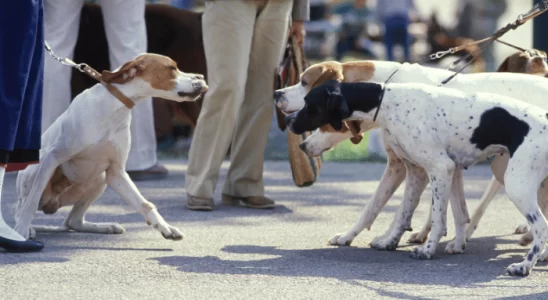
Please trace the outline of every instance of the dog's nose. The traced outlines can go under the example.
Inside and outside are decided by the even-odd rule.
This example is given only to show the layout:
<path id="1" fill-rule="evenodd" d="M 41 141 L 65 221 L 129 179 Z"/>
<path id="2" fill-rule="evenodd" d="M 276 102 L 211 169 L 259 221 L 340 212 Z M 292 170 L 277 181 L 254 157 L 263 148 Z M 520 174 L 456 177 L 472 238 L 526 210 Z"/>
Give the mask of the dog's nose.
<path id="1" fill-rule="evenodd" d="M 303 142 L 299 144 L 299 147 L 301 150 L 306 152 L 306 142 Z"/>
<path id="2" fill-rule="evenodd" d="M 283 94 L 283 92 L 277 91 L 275 91 L 273 96 L 274 98 L 274 100 L 278 100 Z"/>

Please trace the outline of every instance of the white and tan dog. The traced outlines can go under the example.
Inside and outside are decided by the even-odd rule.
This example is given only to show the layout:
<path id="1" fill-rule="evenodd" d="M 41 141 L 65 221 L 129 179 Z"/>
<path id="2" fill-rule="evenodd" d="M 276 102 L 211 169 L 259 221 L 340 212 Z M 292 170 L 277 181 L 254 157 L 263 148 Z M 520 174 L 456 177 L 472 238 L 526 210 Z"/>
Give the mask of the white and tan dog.
<path id="1" fill-rule="evenodd" d="M 62 227 L 56 230 L 71 230 L 94 233 L 123 233 L 125 228 L 116 223 L 91 223 L 84 220 L 88 208 L 104 191 L 108 186 L 145 218 L 146 222 L 161 233 L 166 239 L 179 240 L 183 238 L 182 233 L 176 228 L 168 224 L 159 213 L 154 205 L 145 199 L 125 171 L 125 166 L 130 146 L 130 133 L 131 109 L 111 94 L 103 84 L 98 83 L 77 96 L 68 108 L 42 135 L 42 145 L 39 164 L 30 166 L 18 174 L 16 184 L 18 199 L 15 217 L 15 229 L 25 237 L 33 236 L 35 232 L 31 225 L 33 216 L 38 209 L 47 214 L 53 214 L 62 206 L 74 205 Z M 208 87 L 202 75 L 181 72 L 174 61 L 165 56 L 153 54 L 142 54 L 113 72 L 105 71 L 101 74 L 103 81 L 111 84 L 134 103 L 150 97 L 159 97 L 176 101 L 195 101 Z"/>
<path id="2" fill-rule="evenodd" d="M 305 107 L 285 118 L 289 128 L 295 135 L 316 129 L 329 123 L 334 129 L 342 128 L 343 120 L 359 120 L 371 127 L 380 127 L 385 137 L 385 142 L 407 166 L 408 175 L 413 174 L 417 186 L 424 187 L 429 182 L 432 188 L 432 230 L 426 244 L 413 249 L 413 257 L 429 260 L 434 254 L 441 238 L 446 232 L 446 212 L 449 197 L 456 198 L 454 186 L 456 170 L 465 169 L 492 155 L 507 154 L 510 158 L 503 178 L 508 196 L 527 220 L 533 233 L 533 244 L 526 258 L 521 262 L 510 265 L 507 270 L 510 275 L 525 276 L 530 274 L 548 240 L 548 222 L 539 208 L 537 192 L 548 174 L 548 150 L 547 146 L 548 111 L 537 106 L 495 93 L 465 93 L 455 89 L 416 83 L 392 83 L 384 84 L 364 82 L 344 83 L 332 80 L 313 89 L 305 96 Z M 411 197 L 412 201 L 402 201 L 403 208 L 395 215 L 403 219 L 394 230 L 402 232 L 406 229 L 421 197 Z M 530 76 L 543 81 L 542 77 Z"/>
<path id="3" fill-rule="evenodd" d="M 362 61 L 349 63 L 325 62 L 311 66 L 303 73 L 299 84 L 275 92 L 276 104 L 286 113 L 290 113 L 304 106 L 304 97 L 310 89 L 310 83 L 332 79 L 346 82 L 361 81 L 383 82 L 397 70 L 389 82 L 415 82 L 436 85 L 454 73 L 451 72 L 422 66 L 380 61 Z M 522 99 L 543 107 L 548 107 L 543 96 L 548 90 L 544 79 L 540 76 L 506 73 L 482 73 L 478 74 L 461 74 L 452 79 L 446 86 L 466 91 L 496 92 Z M 347 233 L 335 236 L 329 241 L 333 245 L 349 245 L 362 230 L 370 227 L 386 203 L 406 177 L 406 169 L 400 158 L 386 145 L 388 160 L 385 172 L 377 189 L 358 220 Z M 317 130 L 303 143 L 302 148 L 310 155 L 319 155 L 344 140 L 353 136 L 352 132 L 337 132 L 327 125 Z M 502 174 L 507 167 L 508 156 L 496 156 L 491 165 L 495 175 L 492 179 L 488 189 L 482 198 L 482 203 L 488 204 L 503 183 Z M 475 224 L 469 224 L 467 231 L 464 224 L 457 225 L 456 239 L 447 245 L 446 251 L 450 253 L 463 253 L 466 242 L 476 227 L 482 212 L 474 216 Z M 395 249 L 403 233 L 394 227 L 395 223 L 410 223 L 395 219 L 392 225 L 385 234 L 376 238 L 371 244 L 375 249 Z M 425 187 L 412 185 L 408 177 L 404 200 L 411 200 L 407 197 L 420 197 Z M 539 59 L 535 56 L 529 56 L 530 70 L 541 72 L 547 70 L 545 58 Z M 424 229 L 410 237 L 410 242 L 423 243 L 429 231 L 430 219 Z M 459 208 L 466 216 L 461 219 L 468 222 L 466 206 Z M 361 132 L 370 130 L 367 124 L 361 123 Z M 530 234 L 523 237 L 524 243 L 530 239 Z"/>

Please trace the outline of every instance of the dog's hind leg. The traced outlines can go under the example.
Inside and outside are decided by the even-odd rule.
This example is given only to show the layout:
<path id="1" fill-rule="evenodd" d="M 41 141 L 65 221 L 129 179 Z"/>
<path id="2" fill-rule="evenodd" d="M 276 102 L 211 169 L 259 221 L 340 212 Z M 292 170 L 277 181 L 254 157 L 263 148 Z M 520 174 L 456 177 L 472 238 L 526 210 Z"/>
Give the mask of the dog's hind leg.
<path id="1" fill-rule="evenodd" d="M 72 187 L 65 193 L 61 195 L 61 197 L 69 200 L 78 199 L 64 222 L 64 226 L 69 229 L 79 232 L 107 234 L 122 234 L 125 230 L 119 223 L 94 223 L 85 221 L 85 214 L 90 205 L 98 198 L 101 196 L 106 188 L 105 176 L 104 173 L 86 185 L 78 184 Z M 64 203 L 63 198 L 59 202 Z"/>
<path id="2" fill-rule="evenodd" d="M 395 250 L 404 232 L 411 227 L 411 220 L 414 212 L 420 201 L 421 196 L 428 183 L 428 176 L 423 168 L 406 163 L 406 182 L 404 196 L 398 211 L 395 215 L 389 230 L 383 235 L 374 239 L 370 244 L 372 248 L 379 250 Z"/>
<path id="3" fill-rule="evenodd" d="M 541 184 L 540 188 L 538 193 L 539 205 L 545 217 L 548 216 L 548 179 L 545 179 Z M 523 233 L 520 239 L 519 243 L 521 246 L 525 246 L 529 244 L 533 241 L 533 237 L 532 233 L 529 229 L 529 226 L 526 224 L 522 224 L 516 228 L 516 233 Z M 538 260 L 544 261 L 548 259 L 548 253 L 544 254 L 543 252 L 543 256 Z M 524 230 L 517 232 L 520 228 Z"/>
<path id="4" fill-rule="evenodd" d="M 118 195 L 134 208 L 135 210 L 143 215 L 148 225 L 161 232 L 164 238 L 168 239 L 177 240 L 183 239 L 182 233 L 176 228 L 167 223 L 159 213 L 155 205 L 145 199 L 134 184 L 125 170 L 118 166 L 113 165 L 107 170 L 106 177 L 106 181 L 109 187 L 116 191 Z"/>
<path id="5" fill-rule="evenodd" d="M 404 180 L 406 173 L 405 165 L 403 163 L 390 149 L 387 149 L 388 159 L 388 164 L 377 188 L 373 196 L 369 201 L 359 217 L 359 218 L 347 232 L 343 234 L 337 234 L 329 240 L 329 245 L 349 246 L 357 235 L 358 236 L 365 228 L 369 229 L 380 212 L 387 202 Z"/>
<path id="6" fill-rule="evenodd" d="M 469 241 L 472 235 L 477 228 L 479 222 L 492 200 L 503 185 L 493 176 L 490 182 L 481 199 L 479 207 L 475 210 L 474 214 L 471 219 L 471 222 L 468 224 L 466 232 L 466 239 Z"/>
<path id="7" fill-rule="evenodd" d="M 32 220 L 34 215 L 38 209 L 40 200 L 43 192 L 59 164 L 59 163 L 53 154 L 46 154 L 41 160 L 40 164 L 37 165 L 37 170 L 31 183 L 26 183 L 31 185 L 30 191 L 24 201 L 17 202 L 18 204 L 15 215 L 15 224 L 14 229 L 25 238 L 29 238 Z"/>
<path id="8" fill-rule="evenodd" d="M 411 234 L 408 240 L 408 243 L 417 244 L 422 244 L 427 240 L 431 227 L 432 210 L 429 210 L 429 214 L 425 222 L 420 231 Z"/>
<path id="9" fill-rule="evenodd" d="M 463 253 L 466 246 L 466 226 L 469 221 L 467 206 L 465 200 L 464 193 L 462 169 L 456 169 L 454 173 L 451 191 L 451 206 L 453 213 L 456 233 L 455 237 L 446 247 L 445 252 L 452 254 Z"/>
<path id="10" fill-rule="evenodd" d="M 510 161 L 507 171 L 504 177 L 506 191 L 509 197 L 515 205 L 526 218 L 533 234 L 533 244 L 525 259 L 519 263 L 512 264 L 507 268 L 508 274 L 516 276 L 528 276 L 539 258 L 548 238 L 548 223 L 539 206 L 538 201 L 538 190 L 547 173 L 546 166 L 536 164 L 524 150 L 520 154 L 519 148 Z"/>

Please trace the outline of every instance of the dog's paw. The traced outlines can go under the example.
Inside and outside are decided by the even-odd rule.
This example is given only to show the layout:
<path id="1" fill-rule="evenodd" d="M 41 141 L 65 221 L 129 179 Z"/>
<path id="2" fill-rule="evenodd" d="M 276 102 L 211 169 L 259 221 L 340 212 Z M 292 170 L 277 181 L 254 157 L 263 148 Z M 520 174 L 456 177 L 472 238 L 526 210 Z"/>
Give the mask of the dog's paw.
<path id="1" fill-rule="evenodd" d="M 125 232 L 125 230 L 123 226 L 117 223 L 102 223 L 82 222 L 70 220 L 64 225 L 69 229 L 78 232 L 90 233 L 105 234 L 121 234 Z"/>
<path id="2" fill-rule="evenodd" d="M 411 253 L 411 257 L 414 258 L 424 260 L 428 260 L 432 258 L 433 254 L 430 250 L 430 249 L 425 246 L 418 246 L 420 247 L 416 247 Z"/>
<path id="3" fill-rule="evenodd" d="M 512 264 L 506 268 L 509 275 L 514 276 L 526 276 L 530 275 L 531 271 L 531 267 L 529 263 L 525 262 L 520 262 L 522 263 L 518 263 Z"/>
<path id="4" fill-rule="evenodd" d="M 106 230 L 108 234 L 121 234 L 125 232 L 125 228 L 121 225 L 117 223 L 113 223 L 106 226 L 105 227 Z"/>
<path id="5" fill-rule="evenodd" d="M 183 235 L 178 229 L 166 223 L 161 225 L 159 224 L 155 225 L 154 227 L 159 230 L 164 238 L 167 239 L 173 240 L 175 241 L 182 240 L 184 236 Z"/>
<path id="6" fill-rule="evenodd" d="M 353 239 L 350 239 L 346 237 L 348 235 L 344 234 L 338 234 L 334 236 L 329 240 L 329 245 L 336 246 L 350 246 L 353 241 Z"/>
<path id="7" fill-rule="evenodd" d="M 428 233 L 426 233 L 422 231 L 411 234 L 411 235 L 408 240 L 408 243 L 417 244 L 424 244 L 428 237 Z"/>
<path id="8" fill-rule="evenodd" d="M 370 244 L 371 247 L 377 250 L 387 251 L 391 251 L 396 250 L 399 241 L 396 239 L 382 236 L 380 237 L 376 237 Z"/>
<path id="9" fill-rule="evenodd" d="M 521 246 L 525 246 L 531 243 L 533 240 L 532 232 L 530 231 L 527 232 L 521 236 L 519 243 Z"/>
<path id="10" fill-rule="evenodd" d="M 31 239 L 35 239 L 36 237 L 36 231 L 35 229 L 31 227 L 29 230 L 29 237 L 27 238 Z"/>
<path id="11" fill-rule="evenodd" d="M 459 254 L 463 253 L 466 247 L 466 242 L 464 241 L 458 241 L 455 239 L 454 239 L 448 243 L 445 249 L 445 252 L 451 254 Z"/>
<path id="12" fill-rule="evenodd" d="M 548 252 L 545 248 L 539 257 L 538 262 L 548 262 Z"/>
<path id="13" fill-rule="evenodd" d="M 530 228 L 528 225 L 529 224 L 519 224 L 515 229 L 514 233 L 517 234 L 524 234 L 528 232 Z"/>

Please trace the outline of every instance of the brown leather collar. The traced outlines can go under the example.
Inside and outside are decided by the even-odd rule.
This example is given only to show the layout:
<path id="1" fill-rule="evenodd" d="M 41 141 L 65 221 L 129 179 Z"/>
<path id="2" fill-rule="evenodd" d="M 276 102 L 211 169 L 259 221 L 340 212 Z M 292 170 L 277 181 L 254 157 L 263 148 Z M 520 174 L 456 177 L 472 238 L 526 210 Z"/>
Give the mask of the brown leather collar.
<path id="1" fill-rule="evenodd" d="M 113 95 L 120 101 L 129 109 L 132 109 L 135 105 L 135 103 L 121 92 L 115 87 L 109 83 L 104 82 L 100 73 L 95 70 L 87 65 L 84 64 L 82 69 L 81 69 L 84 73 L 93 78 L 99 82 L 108 89 L 109 92 Z"/>

